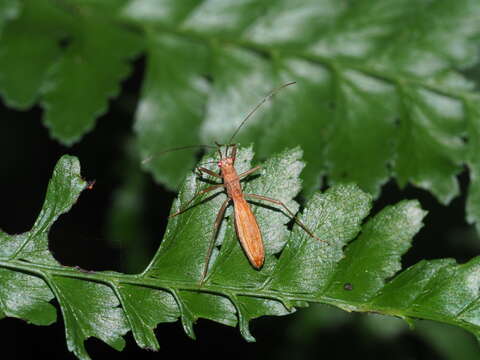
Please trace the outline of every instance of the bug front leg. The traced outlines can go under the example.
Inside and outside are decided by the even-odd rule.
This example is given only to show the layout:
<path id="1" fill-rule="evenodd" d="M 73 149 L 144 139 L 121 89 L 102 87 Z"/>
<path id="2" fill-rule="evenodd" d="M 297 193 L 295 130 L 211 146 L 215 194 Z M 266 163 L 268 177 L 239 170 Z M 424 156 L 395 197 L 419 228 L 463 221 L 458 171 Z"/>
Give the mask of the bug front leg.
<path id="1" fill-rule="evenodd" d="M 175 213 L 169 216 L 169 218 L 172 218 L 178 215 L 179 215 L 189 209 L 190 204 L 199 196 L 203 194 L 207 193 L 216 189 L 224 186 L 224 184 L 217 184 L 208 187 L 198 192 L 187 202 L 184 207 Z"/>
<path id="2" fill-rule="evenodd" d="M 235 144 L 231 144 L 233 145 L 228 145 L 226 146 L 231 146 L 232 148 L 232 150 L 230 156 L 233 160 L 233 163 L 235 163 L 236 159 L 237 149 L 237 145 Z"/>
<path id="3" fill-rule="evenodd" d="M 202 167 L 198 167 L 197 170 L 201 173 L 205 173 L 211 176 L 222 179 L 222 176 L 216 173 L 215 172 L 208 169 Z"/>
<path id="4" fill-rule="evenodd" d="M 283 207 L 294 221 L 311 237 L 316 239 L 322 242 L 329 244 L 328 242 L 317 237 L 306 225 L 302 223 L 290 209 L 282 202 L 278 200 L 264 196 L 253 194 L 244 194 L 245 197 L 250 198 L 267 201 Z"/>
<path id="5" fill-rule="evenodd" d="M 253 173 L 261 168 L 261 166 L 257 166 L 253 168 L 238 175 L 239 179 L 241 179 Z"/>
<path id="6" fill-rule="evenodd" d="M 221 187 L 224 187 L 224 184 L 216 184 L 211 186 L 210 186 L 198 192 L 184 205 L 182 209 L 181 209 L 177 212 L 169 216 L 169 218 L 175 217 L 176 216 L 184 212 L 188 209 L 190 204 L 192 203 L 194 199 L 201 195 L 209 192 Z M 197 170 L 201 173 L 205 173 L 211 176 L 219 178 L 223 178 L 218 174 L 208 169 L 201 167 L 199 167 L 195 169 Z"/>

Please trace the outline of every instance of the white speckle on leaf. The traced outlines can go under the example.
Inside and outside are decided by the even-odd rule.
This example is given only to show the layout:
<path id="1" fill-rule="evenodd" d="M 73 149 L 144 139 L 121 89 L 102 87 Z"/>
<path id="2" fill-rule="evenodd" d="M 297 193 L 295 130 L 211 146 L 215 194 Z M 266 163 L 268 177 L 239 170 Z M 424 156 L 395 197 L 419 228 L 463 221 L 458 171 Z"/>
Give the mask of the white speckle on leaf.
<path id="1" fill-rule="evenodd" d="M 477 265 L 477 266 L 472 269 L 471 270 L 468 274 L 465 279 L 465 285 L 468 289 L 471 294 L 475 297 L 477 297 L 479 293 L 480 275 L 480 266 Z"/>

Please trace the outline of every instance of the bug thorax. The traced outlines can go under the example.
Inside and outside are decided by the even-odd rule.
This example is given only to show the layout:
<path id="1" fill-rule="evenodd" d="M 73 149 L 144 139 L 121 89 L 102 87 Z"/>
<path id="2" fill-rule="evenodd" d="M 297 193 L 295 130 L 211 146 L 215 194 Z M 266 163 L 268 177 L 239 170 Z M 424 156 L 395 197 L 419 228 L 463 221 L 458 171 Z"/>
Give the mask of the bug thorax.
<path id="1" fill-rule="evenodd" d="M 218 167 L 221 169 L 229 166 L 233 166 L 234 163 L 233 158 L 229 157 L 224 157 L 226 158 L 221 158 L 218 162 Z"/>

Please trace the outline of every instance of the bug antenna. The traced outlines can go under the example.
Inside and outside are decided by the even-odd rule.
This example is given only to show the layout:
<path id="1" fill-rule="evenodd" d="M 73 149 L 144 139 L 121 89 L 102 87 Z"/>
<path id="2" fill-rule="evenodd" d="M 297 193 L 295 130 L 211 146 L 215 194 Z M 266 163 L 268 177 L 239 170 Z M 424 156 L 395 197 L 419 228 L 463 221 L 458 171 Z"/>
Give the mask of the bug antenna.
<path id="1" fill-rule="evenodd" d="M 211 148 L 215 149 L 217 148 L 215 146 L 207 145 L 200 144 L 202 145 L 191 145 L 174 148 L 168 149 L 160 152 L 154 155 L 157 156 L 162 155 L 170 152 L 187 149 L 198 148 Z M 142 164 L 144 164 L 152 160 L 153 156 L 153 155 L 150 156 L 146 158 L 147 159 L 142 160 Z"/>
<path id="2" fill-rule="evenodd" d="M 282 85 L 274 89 L 259 102 L 242 121 L 235 131 L 232 135 L 228 143 L 226 144 L 231 144 L 233 140 L 239 131 L 251 116 L 267 101 L 274 96 L 277 92 L 286 87 L 297 83 L 294 80 L 293 82 L 289 82 Z"/>

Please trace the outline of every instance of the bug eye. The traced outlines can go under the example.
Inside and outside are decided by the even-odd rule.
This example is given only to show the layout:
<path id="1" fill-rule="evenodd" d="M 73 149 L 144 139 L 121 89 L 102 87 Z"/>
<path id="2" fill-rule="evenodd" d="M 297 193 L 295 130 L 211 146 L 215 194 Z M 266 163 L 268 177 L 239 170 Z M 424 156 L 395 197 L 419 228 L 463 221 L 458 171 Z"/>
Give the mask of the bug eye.
<path id="1" fill-rule="evenodd" d="M 222 167 L 222 163 L 220 161 L 217 163 L 218 167 Z"/>

